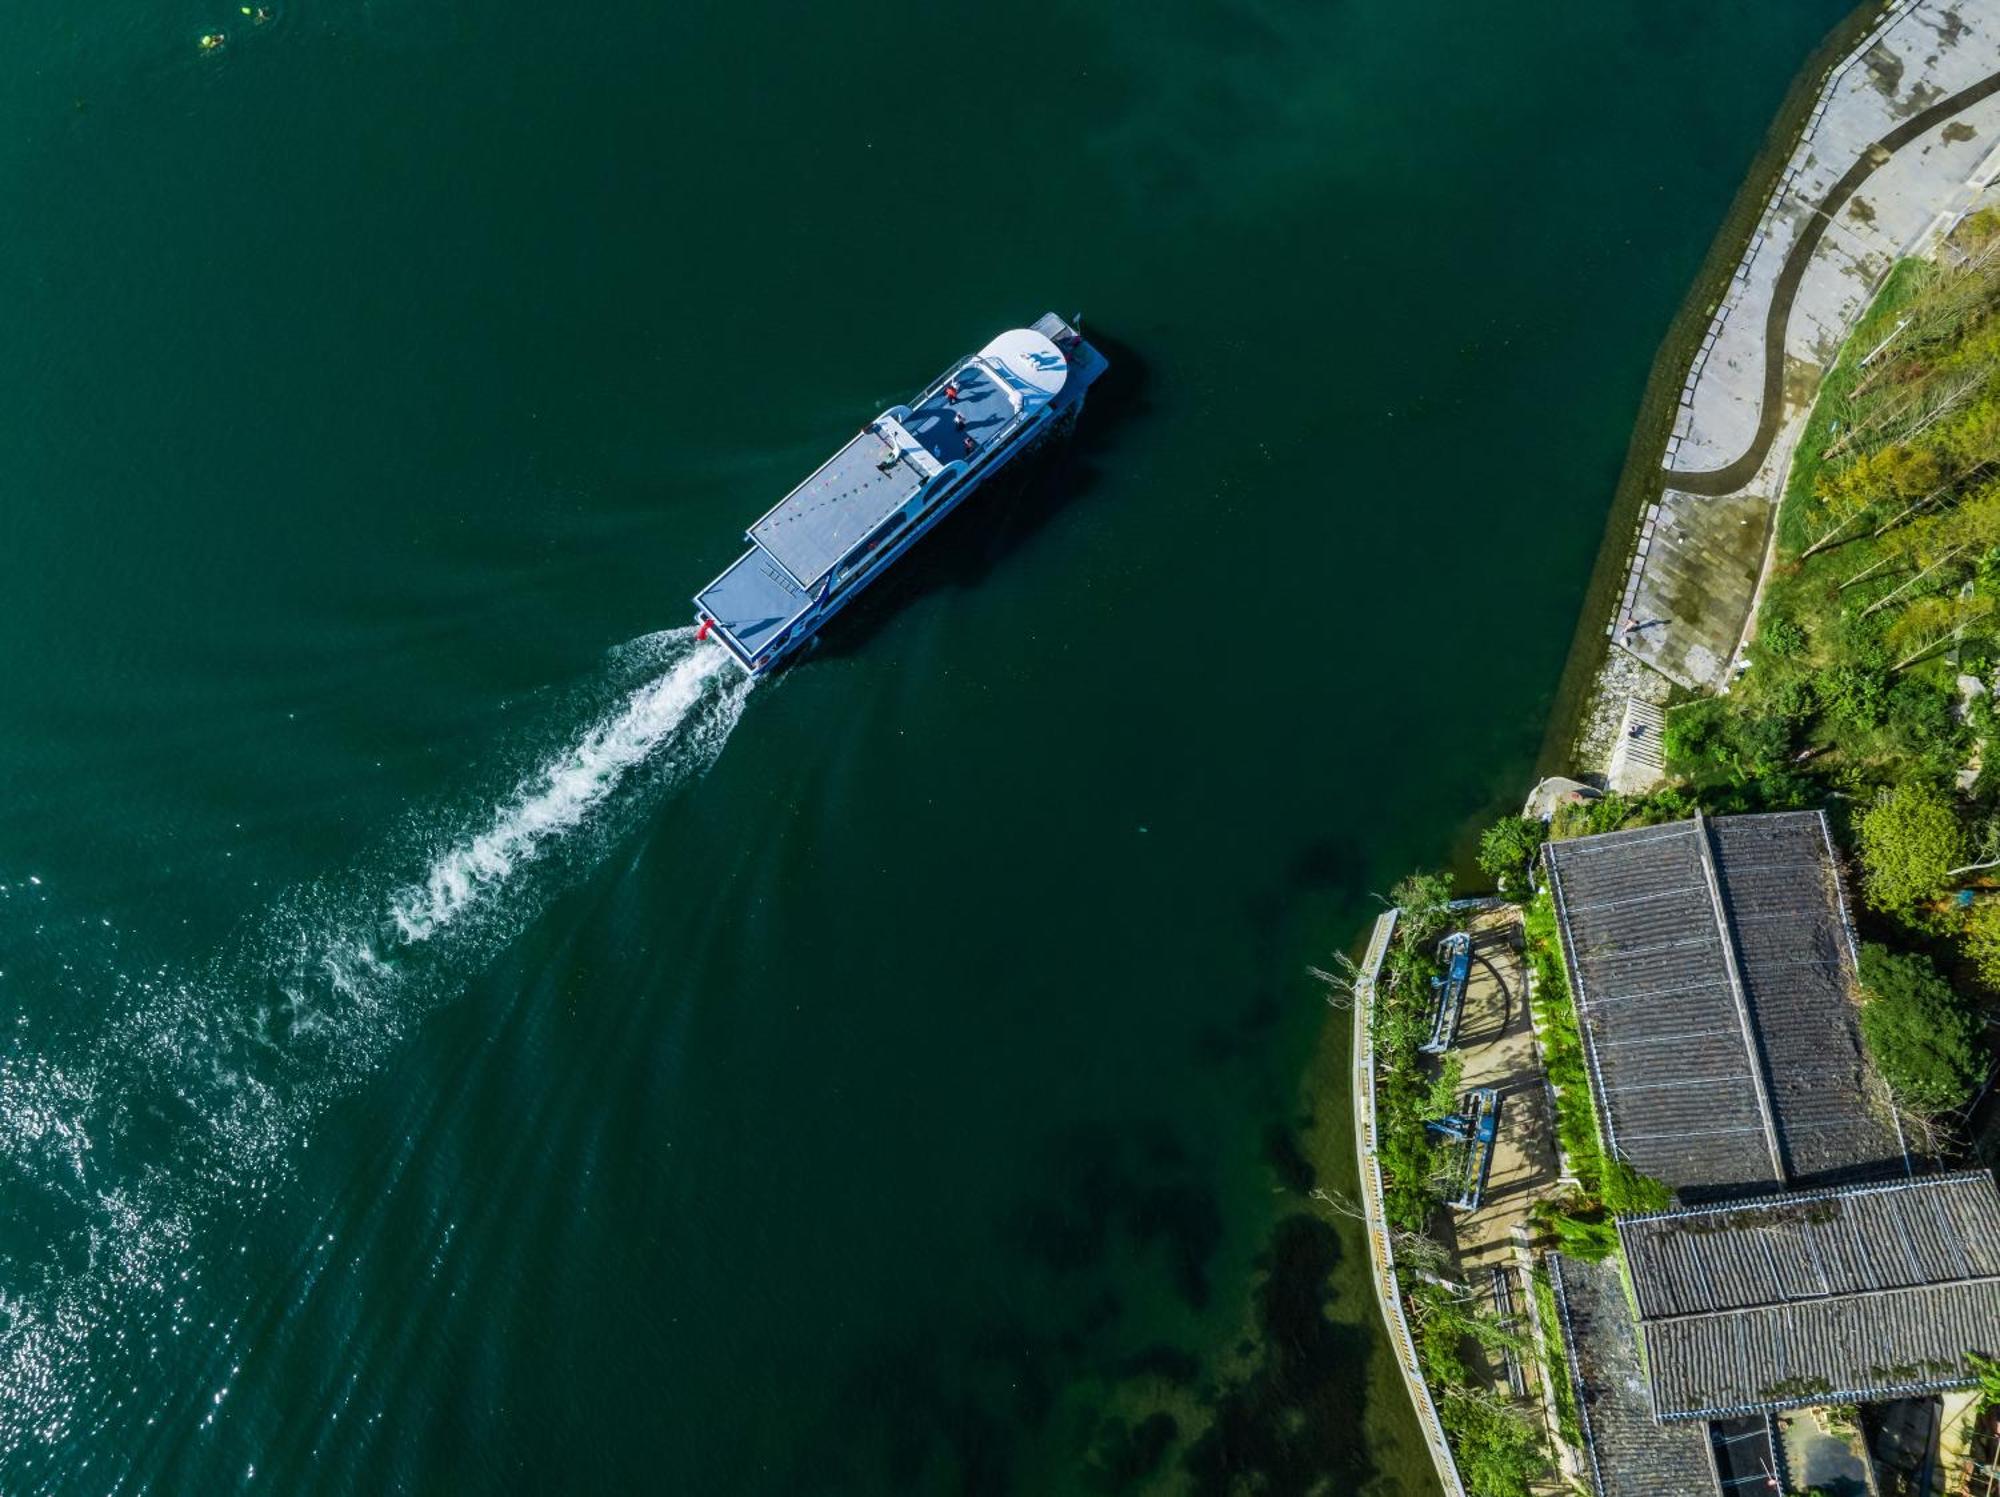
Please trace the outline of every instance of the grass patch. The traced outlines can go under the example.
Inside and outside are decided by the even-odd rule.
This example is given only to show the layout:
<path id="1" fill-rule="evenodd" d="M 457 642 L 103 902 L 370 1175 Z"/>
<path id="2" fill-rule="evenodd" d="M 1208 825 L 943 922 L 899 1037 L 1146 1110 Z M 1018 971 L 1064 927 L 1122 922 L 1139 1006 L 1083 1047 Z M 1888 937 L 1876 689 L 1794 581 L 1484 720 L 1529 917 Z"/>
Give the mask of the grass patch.
<path id="1" fill-rule="evenodd" d="M 1557 1410 L 1558 1424 L 1563 1439 L 1574 1448 L 1582 1449 L 1583 1439 L 1575 1388 L 1568 1362 L 1565 1339 L 1552 1283 L 1546 1269 L 1538 1266 L 1533 1275 L 1531 1287 L 1545 1350 L 1543 1371 L 1548 1380 Z"/>
<path id="2" fill-rule="evenodd" d="M 1813 539 L 1802 530 L 1826 462 L 1825 454 L 1834 439 L 1836 425 L 1850 413 L 1852 391 L 1860 376 L 1859 361 L 1885 337 L 1925 280 L 1935 276 L 1935 268 L 1926 261 L 1905 258 L 1893 267 L 1877 296 L 1845 342 L 1832 369 L 1825 375 L 1795 452 L 1778 520 L 1779 556 L 1794 557 Z"/>

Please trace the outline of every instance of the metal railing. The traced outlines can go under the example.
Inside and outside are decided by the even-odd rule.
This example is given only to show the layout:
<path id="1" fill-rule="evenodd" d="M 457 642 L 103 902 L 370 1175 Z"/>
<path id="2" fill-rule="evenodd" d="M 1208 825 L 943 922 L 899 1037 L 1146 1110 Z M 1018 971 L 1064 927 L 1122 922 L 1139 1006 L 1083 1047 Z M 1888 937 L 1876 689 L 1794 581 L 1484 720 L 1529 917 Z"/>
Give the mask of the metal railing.
<path id="1" fill-rule="evenodd" d="M 1355 984 L 1352 1089 L 1355 1111 L 1357 1158 L 1361 1179 L 1364 1212 L 1376 1293 L 1386 1327 L 1446 1497 L 1465 1497 L 1465 1489 L 1419 1360 L 1396 1279 L 1393 1242 L 1386 1227 L 1381 1173 L 1378 1161 L 1374 1079 L 1373 1011 L 1376 985 L 1400 912 L 1392 908 L 1377 918 L 1363 961 L 1360 980 Z"/>

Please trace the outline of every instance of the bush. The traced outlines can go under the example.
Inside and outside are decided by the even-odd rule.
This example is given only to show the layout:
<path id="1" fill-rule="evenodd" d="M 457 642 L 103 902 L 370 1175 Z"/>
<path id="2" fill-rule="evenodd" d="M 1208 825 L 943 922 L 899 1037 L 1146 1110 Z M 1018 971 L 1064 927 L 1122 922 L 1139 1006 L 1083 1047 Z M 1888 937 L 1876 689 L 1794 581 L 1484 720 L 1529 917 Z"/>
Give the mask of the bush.
<path id="1" fill-rule="evenodd" d="M 1572 1194 L 1560 1197 L 1545 1197 L 1531 1208 L 1530 1217 L 1537 1225 L 1553 1234 L 1562 1252 L 1574 1259 L 1600 1261 L 1617 1251 L 1618 1241 L 1612 1215 L 1602 1203 L 1585 1196 Z"/>
<path id="2" fill-rule="evenodd" d="M 1857 836 L 1870 906 L 1906 919 L 1945 890 L 1949 871 L 1964 860 L 1964 835 L 1952 802 L 1941 790 L 1922 781 L 1905 781 L 1888 790 L 1858 819 Z"/>
<path id="3" fill-rule="evenodd" d="M 1606 1166 L 1600 1193 L 1606 1206 L 1616 1215 L 1639 1214 L 1666 1210 L 1672 1203 L 1672 1190 L 1663 1182 L 1643 1174 L 1620 1160 L 1611 1160 Z"/>
<path id="4" fill-rule="evenodd" d="M 1662 744 L 1666 765 L 1672 774 L 1701 786 L 1738 786 L 1783 772 L 1789 762 L 1796 726 L 1812 713 L 1814 701 L 1811 688 L 1801 676 L 1782 677 L 1777 692 L 1769 696 L 1770 711 L 1751 711 L 1719 698 L 1705 698 L 1678 708 L 1668 716 Z"/>
<path id="5" fill-rule="evenodd" d="M 1448 905 L 1451 895 L 1451 877 L 1449 873 L 1420 873 L 1408 874 L 1391 889 L 1390 900 L 1402 911 L 1399 920 L 1399 936 L 1412 949 L 1424 946 L 1442 934 L 1449 919 Z"/>
<path id="6" fill-rule="evenodd" d="M 1906 752 L 1913 757 L 1932 759 L 1947 767 L 1956 761 L 1963 730 L 1952 715 L 1952 696 L 1928 680 L 1905 677 L 1887 694 L 1886 721 Z"/>
<path id="7" fill-rule="evenodd" d="M 1904 1108 L 1923 1115 L 1947 1112 L 1966 1105 L 1985 1075 L 1987 1057 L 1981 1053 L 1981 1021 L 1925 956 L 1895 953 L 1872 943 L 1862 950 L 1860 977 L 1865 999 L 1861 1013 L 1861 1029 L 1875 1064 Z"/>
<path id="8" fill-rule="evenodd" d="M 1480 1497 L 1527 1497 L 1535 1483 L 1550 1469 L 1539 1433 L 1522 1411 L 1482 1393 L 1448 1392 L 1438 1412 L 1449 1436 L 1460 1473 L 1469 1491 Z"/>
<path id="9" fill-rule="evenodd" d="M 1988 898 L 1976 904 L 1967 920 L 1965 928 L 1965 952 L 1982 984 L 1994 992 L 2000 992 L 2000 901 Z"/>
<path id="10" fill-rule="evenodd" d="M 1663 755 L 1668 770 L 1678 777 L 1696 781 L 1711 778 L 1725 769 L 1729 707 L 1722 699 L 1711 697 L 1692 702 L 1667 714 L 1662 740 Z"/>
<path id="11" fill-rule="evenodd" d="M 1800 625 L 1787 616 L 1775 615 L 1761 624 L 1756 643 L 1765 654 L 1775 659 L 1791 659 L 1803 654 L 1808 642 L 1806 633 Z"/>
<path id="12" fill-rule="evenodd" d="M 1888 679 L 1882 671 L 1861 665 L 1840 665 L 1827 670 L 1819 679 L 1819 696 L 1826 713 L 1836 726 L 1863 732 L 1879 727 L 1888 715 L 1890 693 Z"/>
<path id="13" fill-rule="evenodd" d="M 1555 1399 L 1562 1438 L 1574 1447 L 1582 1447 L 1583 1441 L 1575 1391 L 1570 1372 L 1559 1311 L 1552 1283 L 1546 1266 L 1536 1266 L 1532 1281 L 1532 1290 L 1547 1356 L 1545 1370 Z"/>
<path id="14" fill-rule="evenodd" d="M 1578 1024 L 1560 946 L 1553 901 L 1546 891 L 1524 910 L 1523 927 L 1527 959 L 1534 975 L 1532 1006 L 1539 1027 L 1546 1074 L 1554 1092 L 1558 1141 L 1569 1167 L 1590 1191 L 1598 1189 L 1602 1173 L 1601 1145 Z"/>
<path id="15" fill-rule="evenodd" d="M 1509 900 L 1526 897 L 1528 868 L 1548 835 L 1547 827 L 1537 818 L 1511 817 L 1490 826 L 1481 837 L 1478 858 L 1480 869 L 1494 880 L 1500 894 Z"/>
<path id="16" fill-rule="evenodd" d="M 1801 726 L 1811 718 L 1817 707 L 1817 699 L 1810 677 L 1803 672 L 1787 669 L 1772 674 L 1765 682 L 1765 699 L 1773 713 L 1790 724 Z"/>
<path id="17" fill-rule="evenodd" d="M 1789 760 L 1792 744 L 1792 727 L 1785 717 L 1777 715 L 1741 716 L 1734 719 L 1728 745 L 1731 765 L 1737 779 L 1756 779 L 1781 771 Z"/>

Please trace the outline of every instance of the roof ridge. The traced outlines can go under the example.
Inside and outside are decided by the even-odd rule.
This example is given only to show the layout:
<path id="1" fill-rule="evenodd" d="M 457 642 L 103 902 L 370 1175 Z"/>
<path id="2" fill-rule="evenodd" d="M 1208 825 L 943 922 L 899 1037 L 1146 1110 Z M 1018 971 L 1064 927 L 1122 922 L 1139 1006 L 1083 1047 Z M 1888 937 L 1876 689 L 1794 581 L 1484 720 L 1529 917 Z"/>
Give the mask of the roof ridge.
<path id="1" fill-rule="evenodd" d="M 2000 1180 L 1991 1169 L 1981 1166 L 1970 1166 L 1963 1169 L 1908 1176 L 1886 1181 L 1869 1181 L 1811 1190 L 1781 1190 L 1755 1196 L 1627 1216 L 1618 1218 L 1619 1229 L 1648 1223 L 1785 1205 L 1798 1206 L 1831 1199 L 1844 1199 L 1962 1181 L 1982 1176 L 2000 1192 Z"/>

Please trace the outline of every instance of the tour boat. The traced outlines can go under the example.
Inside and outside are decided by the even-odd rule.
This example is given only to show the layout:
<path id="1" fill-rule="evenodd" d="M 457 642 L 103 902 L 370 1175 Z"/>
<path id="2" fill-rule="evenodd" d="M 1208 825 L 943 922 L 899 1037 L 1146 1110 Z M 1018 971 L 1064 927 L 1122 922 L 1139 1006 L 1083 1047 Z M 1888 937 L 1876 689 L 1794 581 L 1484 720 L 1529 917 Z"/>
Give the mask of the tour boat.
<path id="1" fill-rule="evenodd" d="M 1088 388 L 1108 365 L 1072 324 L 1053 313 L 995 338 L 976 354 L 953 364 L 910 405 L 897 405 L 882 413 L 748 529 L 749 550 L 694 598 L 700 636 L 715 635 L 751 675 L 765 673 L 808 643 L 826 623 L 980 485 L 1074 420 Z"/>

